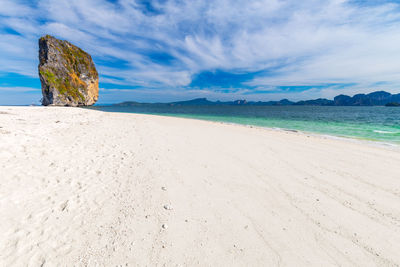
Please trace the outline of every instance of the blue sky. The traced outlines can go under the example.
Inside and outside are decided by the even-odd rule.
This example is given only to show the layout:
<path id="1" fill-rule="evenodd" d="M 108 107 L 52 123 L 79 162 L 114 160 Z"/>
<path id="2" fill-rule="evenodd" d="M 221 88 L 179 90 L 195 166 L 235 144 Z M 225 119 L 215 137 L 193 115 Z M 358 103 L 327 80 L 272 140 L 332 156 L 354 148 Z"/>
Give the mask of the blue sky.
<path id="1" fill-rule="evenodd" d="M 225 100 L 243 99 L 254 100 L 276 100 L 284 98 L 298 100 L 322 97 L 329 98 L 341 93 L 348 94 L 362 93 L 378 90 L 384 90 L 394 93 L 400 92 L 400 1 L 377 0 L 231 0 L 96 0 L 0 0 L 0 105 L 38 103 L 41 96 L 40 82 L 37 75 L 38 55 L 38 38 L 43 35 L 50 34 L 78 45 L 92 55 L 100 75 L 100 94 L 99 103 L 109 103 L 130 100 L 151 102 L 183 100 L 198 97 Z"/>

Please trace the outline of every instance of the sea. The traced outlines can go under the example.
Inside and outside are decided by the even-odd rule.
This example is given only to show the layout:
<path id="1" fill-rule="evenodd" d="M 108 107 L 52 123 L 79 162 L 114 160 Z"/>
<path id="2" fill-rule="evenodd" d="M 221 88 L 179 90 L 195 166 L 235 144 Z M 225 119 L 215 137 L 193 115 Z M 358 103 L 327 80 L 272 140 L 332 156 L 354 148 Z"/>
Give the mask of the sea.
<path id="1" fill-rule="evenodd" d="M 380 142 L 391 145 L 400 145 L 400 107 L 368 106 L 223 106 L 171 106 L 153 105 L 132 106 L 125 107 L 119 106 L 94 106 L 89 108 L 109 112 L 118 112 L 148 114 L 178 117 L 246 125 L 310 133 L 321 134 L 334 137 L 341 137 Z"/>

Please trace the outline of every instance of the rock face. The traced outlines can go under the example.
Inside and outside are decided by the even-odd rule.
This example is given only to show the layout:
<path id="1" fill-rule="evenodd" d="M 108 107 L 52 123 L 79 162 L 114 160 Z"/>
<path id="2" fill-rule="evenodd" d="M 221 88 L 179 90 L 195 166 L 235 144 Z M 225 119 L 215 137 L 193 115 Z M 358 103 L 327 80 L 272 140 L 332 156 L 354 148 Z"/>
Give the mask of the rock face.
<path id="1" fill-rule="evenodd" d="M 97 101 L 99 89 L 98 86 L 98 73 L 90 55 L 67 41 L 59 40 L 51 36 L 47 35 L 39 39 L 39 75 L 41 83 L 43 97 L 42 102 L 43 105 L 69 106 L 87 106 L 92 105 Z"/>

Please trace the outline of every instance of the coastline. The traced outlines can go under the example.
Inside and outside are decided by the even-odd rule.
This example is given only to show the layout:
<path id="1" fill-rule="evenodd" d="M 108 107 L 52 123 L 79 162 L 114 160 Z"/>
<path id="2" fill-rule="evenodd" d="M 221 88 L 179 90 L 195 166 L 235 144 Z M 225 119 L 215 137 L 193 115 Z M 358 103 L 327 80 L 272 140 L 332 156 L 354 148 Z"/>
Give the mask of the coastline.
<path id="1" fill-rule="evenodd" d="M 194 117 L 191 117 L 191 115 L 173 114 L 151 113 L 120 112 L 116 112 L 104 111 L 110 113 L 118 113 L 133 114 L 155 116 L 166 117 L 186 119 L 193 120 L 204 121 L 214 123 L 218 123 L 228 125 L 234 125 L 252 128 L 254 128 L 275 131 L 289 132 L 301 134 L 308 136 L 312 136 L 317 137 L 344 141 L 349 142 L 353 142 L 368 145 L 381 147 L 380 146 L 390 149 L 400 149 L 400 143 L 371 139 L 353 136 L 337 135 L 322 133 L 294 129 L 277 127 L 261 126 L 250 124 L 246 124 L 234 122 L 229 122 L 217 120 L 206 119 Z M 90 110 L 103 111 L 100 109 L 88 109 Z"/>
<path id="2" fill-rule="evenodd" d="M 298 265 L 400 265 L 400 187 L 398 180 L 400 173 L 400 151 L 370 142 L 325 137 L 321 135 L 228 123 L 173 117 L 127 113 L 111 113 L 87 109 L 55 107 L 0 107 L 0 215 L 3 219 L 0 223 L 0 265 L 140 265 L 229 265 L 233 266 Z"/>
<path id="3" fill-rule="evenodd" d="M 161 108 L 159 109 L 148 107 L 131 108 L 127 107 L 100 107 L 92 108 L 108 112 L 117 112 L 143 114 L 165 116 L 213 121 L 258 127 L 289 130 L 303 132 L 307 134 L 314 134 L 376 142 L 388 144 L 400 145 L 400 129 L 394 122 L 399 117 L 394 114 L 386 114 L 383 110 L 379 110 L 380 107 L 371 107 L 371 109 L 364 107 L 327 107 L 327 109 L 320 107 L 314 111 L 314 106 L 287 106 L 288 110 L 281 106 L 273 107 L 256 107 L 256 109 L 239 106 L 237 107 L 222 106 L 221 109 L 213 106 L 210 111 L 201 106 L 195 108 L 187 107 L 178 107 L 174 114 L 173 108 Z M 351 115 L 354 113 L 358 113 L 356 120 Z M 392 121 L 386 124 L 386 120 Z M 314 115 L 315 112 L 321 115 Z M 333 114 L 339 114 L 334 117 Z"/>
<path id="4" fill-rule="evenodd" d="M 310 136 L 329 139 L 337 140 L 341 140 L 347 142 L 353 142 L 357 143 L 362 144 L 387 148 L 400 149 L 400 144 L 381 141 L 379 140 L 372 140 L 359 137 L 350 136 L 346 136 L 332 135 L 314 132 L 292 129 L 281 128 L 277 127 L 257 126 L 258 125 L 245 124 L 230 122 L 217 121 L 201 119 L 187 117 L 173 116 L 158 114 L 146 114 L 144 115 L 162 116 L 180 118 L 185 119 L 205 121 L 219 123 L 229 125 L 234 125 L 252 128 L 254 128 L 272 131 L 282 132 L 286 133 L 286 132 L 305 135 L 306 136 Z M 142 113 L 131 113 L 134 114 L 144 114 Z"/>

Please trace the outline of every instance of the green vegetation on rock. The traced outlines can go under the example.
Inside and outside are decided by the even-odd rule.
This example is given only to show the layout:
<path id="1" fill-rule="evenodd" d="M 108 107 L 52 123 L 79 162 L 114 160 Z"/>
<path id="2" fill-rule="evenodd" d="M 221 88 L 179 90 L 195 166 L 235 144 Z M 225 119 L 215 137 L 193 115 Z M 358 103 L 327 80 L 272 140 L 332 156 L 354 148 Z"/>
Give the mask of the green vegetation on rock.
<path id="1" fill-rule="evenodd" d="M 81 49 L 70 44 L 66 42 L 62 42 L 58 40 L 58 42 L 62 50 L 60 51 L 62 56 L 66 61 L 68 64 L 67 63 L 67 68 L 69 72 L 75 72 L 79 77 L 83 69 L 88 70 L 89 70 L 91 76 L 98 78 L 98 74 L 97 72 L 93 66 L 91 66 L 91 59 L 90 55 L 85 52 Z"/>
<path id="2" fill-rule="evenodd" d="M 47 69 L 43 70 L 40 70 L 40 73 L 45 77 L 48 82 L 54 85 L 56 85 L 55 75 L 54 74 L 51 70 Z"/>

